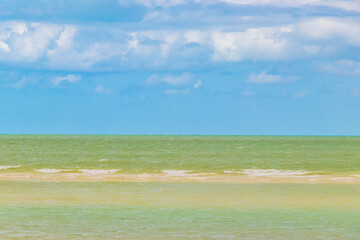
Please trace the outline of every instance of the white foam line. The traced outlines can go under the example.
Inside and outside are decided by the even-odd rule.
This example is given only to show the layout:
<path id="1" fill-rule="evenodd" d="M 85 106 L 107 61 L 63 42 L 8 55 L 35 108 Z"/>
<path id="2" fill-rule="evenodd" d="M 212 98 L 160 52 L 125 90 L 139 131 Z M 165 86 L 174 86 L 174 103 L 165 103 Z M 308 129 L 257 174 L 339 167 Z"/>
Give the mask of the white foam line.
<path id="1" fill-rule="evenodd" d="M 344 181 L 349 182 L 355 179 L 351 177 L 332 177 L 328 179 L 335 181 L 340 181 L 338 180 L 342 181 L 340 180 Z"/>
<path id="2" fill-rule="evenodd" d="M 165 175 L 174 176 L 184 176 L 188 175 L 188 173 L 194 172 L 191 170 L 161 170 L 161 172 L 167 174 Z"/>
<path id="3" fill-rule="evenodd" d="M 224 173 L 234 173 L 245 174 L 249 176 L 253 176 L 255 177 L 259 176 L 260 177 L 264 176 L 265 177 L 293 177 L 300 176 L 311 173 L 311 172 L 303 170 L 287 170 L 267 169 L 244 169 L 241 171 L 224 171 Z"/>
<path id="4" fill-rule="evenodd" d="M 136 174 L 130 175 L 131 177 L 144 178 L 150 178 L 154 176 L 153 174 L 149 173 L 142 173 L 140 174 Z"/>
<path id="5" fill-rule="evenodd" d="M 69 171 L 73 169 L 33 169 L 37 172 L 44 173 L 57 173 L 65 171 Z"/>
<path id="6" fill-rule="evenodd" d="M 224 173 L 243 173 L 240 171 L 224 171 Z"/>
<path id="7" fill-rule="evenodd" d="M 19 165 L 15 166 L 0 166 L 0 170 L 4 170 L 14 168 L 18 168 L 21 166 Z"/>
<path id="8" fill-rule="evenodd" d="M 100 169 L 79 169 L 79 171 L 85 174 L 90 175 L 98 175 L 113 174 L 121 170 L 122 169 L 110 169 L 106 170 Z"/>
<path id="9" fill-rule="evenodd" d="M 216 175 L 216 173 L 193 173 L 192 174 L 193 170 L 161 170 L 162 173 L 165 174 L 166 177 L 182 177 L 192 179 L 203 179 L 209 176 L 210 175 Z"/>

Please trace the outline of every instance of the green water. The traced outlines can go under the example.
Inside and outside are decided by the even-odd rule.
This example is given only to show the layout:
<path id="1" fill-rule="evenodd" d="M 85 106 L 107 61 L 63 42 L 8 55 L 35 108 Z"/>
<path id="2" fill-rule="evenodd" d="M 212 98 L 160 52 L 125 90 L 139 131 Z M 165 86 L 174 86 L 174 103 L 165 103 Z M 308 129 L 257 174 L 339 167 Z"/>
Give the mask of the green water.
<path id="1" fill-rule="evenodd" d="M 58 207 L 0 207 L 0 238 L 5 239 L 304 239 L 359 239 L 360 211 L 322 211 L 272 209 L 240 210 L 205 210 L 174 208 L 159 209 L 136 207 L 105 207 L 101 206 L 83 207 L 76 206 Z"/>
<path id="2" fill-rule="evenodd" d="M 0 181 L 0 239 L 268 239 L 360 239 L 360 184 L 314 184 L 266 183 L 237 184 L 233 183 L 185 182 L 96 182 L 16 181 Z M 167 136 L 41 136 L 4 135 L 0 137 L 0 166 L 21 166 L 17 168 L 0 170 L 0 173 L 11 173 L 32 172 L 38 168 L 85 169 L 119 169 L 123 172 L 135 173 L 156 172 L 166 169 L 191 170 L 198 172 L 215 172 L 222 175 L 224 170 L 241 169 L 280 169 L 318 171 L 327 174 L 347 174 L 359 172 L 360 162 L 360 137 L 219 137 L 201 136 L 197 137 Z"/>
<path id="3" fill-rule="evenodd" d="M 360 239 L 360 185 L 329 184 L 230 184 L 208 183 L 132 183 L 110 182 L 32 182 L 10 181 L 0 183 L 0 239 Z"/>
<path id="4" fill-rule="evenodd" d="M 342 173 L 360 171 L 360 137 L 252 137 L 230 136 L 223 137 L 205 136 L 82 136 L 56 135 L 52 136 L 22 135 L 1 135 L 0 140 L 0 150 L 1 154 L 0 165 L 22 165 L 16 169 L 6 170 L 16 172 L 31 171 L 35 168 L 60 168 L 71 169 L 82 168 L 105 169 L 120 169 L 124 172 L 136 173 L 141 172 L 154 172 L 165 169 L 192 170 L 199 172 L 212 172 L 221 173 L 225 170 L 254 168 L 261 169 L 282 169 L 320 171 L 324 173 Z M 98 161 L 105 158 L 109 161 Z"/>

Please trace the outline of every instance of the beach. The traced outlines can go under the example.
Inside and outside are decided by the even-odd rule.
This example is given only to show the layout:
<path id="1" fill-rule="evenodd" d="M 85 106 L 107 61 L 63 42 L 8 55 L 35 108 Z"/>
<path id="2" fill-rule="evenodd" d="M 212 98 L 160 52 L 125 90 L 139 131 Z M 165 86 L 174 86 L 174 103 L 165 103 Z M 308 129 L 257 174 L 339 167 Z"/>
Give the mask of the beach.
<path id="1" fill-rule="evenodd" d="M 360 240 L 360 0 L 30 0 L 0 0 L 0 240 L 298 240 Z"/>

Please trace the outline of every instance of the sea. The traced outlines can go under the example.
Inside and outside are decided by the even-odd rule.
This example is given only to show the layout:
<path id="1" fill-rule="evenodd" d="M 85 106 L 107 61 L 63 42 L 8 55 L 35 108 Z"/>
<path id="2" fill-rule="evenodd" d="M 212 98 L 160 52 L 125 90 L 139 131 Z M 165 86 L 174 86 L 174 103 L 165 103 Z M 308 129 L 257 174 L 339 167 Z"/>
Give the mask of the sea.
<path id="1" fill-rule="evenodd" d="M 83 135 L 0 135 L 0 239 L 200 239 L 360 239 L 360 137 L 332 136 L 183 136 Z"/>

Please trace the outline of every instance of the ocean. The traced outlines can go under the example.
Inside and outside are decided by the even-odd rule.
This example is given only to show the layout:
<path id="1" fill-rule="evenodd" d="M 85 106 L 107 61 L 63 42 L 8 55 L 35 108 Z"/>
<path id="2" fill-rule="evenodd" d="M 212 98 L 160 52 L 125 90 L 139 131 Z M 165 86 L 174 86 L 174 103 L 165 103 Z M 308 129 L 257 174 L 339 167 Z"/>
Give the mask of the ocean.
<path id="1" fill-rule="evenodd" d="M 360 239 L 360 138 L 356 137 L 210 136 L 113 136 L 103 135 L 1 135 L 0 140 L 0 239 Z"/>

